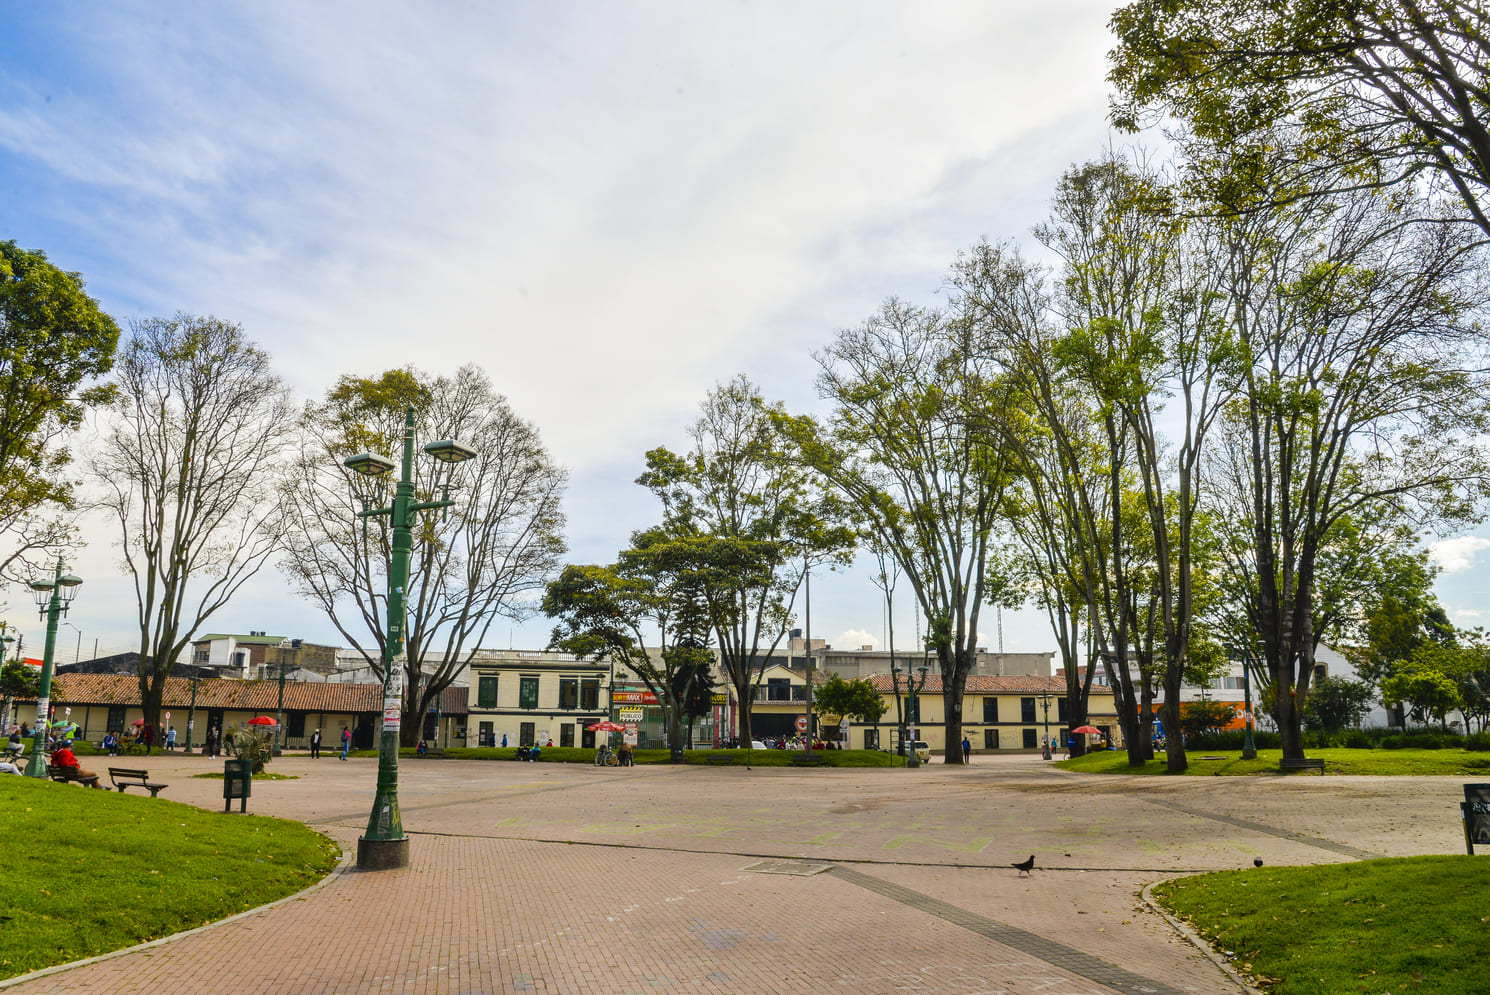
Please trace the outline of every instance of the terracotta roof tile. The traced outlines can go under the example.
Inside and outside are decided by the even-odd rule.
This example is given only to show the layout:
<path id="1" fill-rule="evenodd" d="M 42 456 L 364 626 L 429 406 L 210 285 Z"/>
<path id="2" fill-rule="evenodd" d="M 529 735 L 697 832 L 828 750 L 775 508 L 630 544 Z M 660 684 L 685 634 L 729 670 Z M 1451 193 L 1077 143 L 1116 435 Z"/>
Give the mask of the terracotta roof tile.
<path id="1" fill-rule="evenodd" d="M 376 712 L 381 710 L 381 685 L 373 684 L 286 682 L 284 692 L 284 708 L 299 711 Z M 106 674 L 61 674 L 53 679 L 52 702 L 66 705 L 140 705 L 139 679 L 132 675 Z M 278 706 L 279 685 L 276 680 L 250 681 L 210 678 L 199 682 L 196 698 L 196 707 L 273 712 Z M 168 708 L 187 708 L 192 700 L 190 681 L 185 678 L 166 678 L 162 704 Z"/>

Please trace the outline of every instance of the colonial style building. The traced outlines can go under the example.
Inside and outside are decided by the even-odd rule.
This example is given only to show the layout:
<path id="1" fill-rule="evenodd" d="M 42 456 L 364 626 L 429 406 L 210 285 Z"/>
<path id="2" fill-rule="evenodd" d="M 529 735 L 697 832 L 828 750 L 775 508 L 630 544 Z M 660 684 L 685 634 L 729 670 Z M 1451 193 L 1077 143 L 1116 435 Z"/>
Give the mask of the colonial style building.
<path id="1" fill-rule="evenodd" d="M 1024 752 L 1040 750 L 1045 739 L 1062 745 L 1069 736 L 1065 679 L 1042 676 L 1008 676 L 974 675 L 967 678 L 963 699 L 963 731 L 975 752 Z M 848 722 L 848 748 L 898 750 L 902 726 L 915 729 L 914 739 L 927 743 L 934 755 L 947 750 L 941 676 L 929 673 L 911 711 L 906 676 L 875 675 L 869 678 L 889 708 L 877 723 Z M 1121 739 L 1111 689 L 1092 687 L 1087 723 L 1101 730 L 1105 742 Z"/>
<path id="2" fill-rule="evenodd" d="M 281 703 L 280 681 L 169 677 L 164 684 L 162 726 L 177 729 L 177 748 L 184 748 L 189 736 L 198 745 L 210 726 L 227 730 L 260 715 L 276 717 Z M 288 749 L 308 748 L 311 734 L 319 727 L 326 747 L 338 742 L 343 725 L 352 730 L 357 749 L 376 747 L 382 690 L 380 685 L 288 681 L 283 684 L 284 731 L 280 742 Z M 51 690 L 54 723 L 68 720 L 78 724 L 80 737 L 96 743 L 108 732 L 128 732 L 143 715 L 137 677 L 132 675 L 64 673 L 55 676 Z M 461 735 L 466 727 L 466 689 L 450 688 L 441 696 L 438 709 L 425 717 L 424 737 L 440 746 L 465 744 Z M 25 707 L 16 714 L 27 717 Z"/>
<path id="3" fill-rule="evenodd" d="M 470 663 L 467 705 L 470 725 L 465 746 L 500 746 L 505 736 L 509 746 L 542 745 L 595 747 L 595 733 L 584 727 L 606 720 L 610 710 L 611 664 L 579 659 L 569 654 L 543 651 L 478 650 Z"/>

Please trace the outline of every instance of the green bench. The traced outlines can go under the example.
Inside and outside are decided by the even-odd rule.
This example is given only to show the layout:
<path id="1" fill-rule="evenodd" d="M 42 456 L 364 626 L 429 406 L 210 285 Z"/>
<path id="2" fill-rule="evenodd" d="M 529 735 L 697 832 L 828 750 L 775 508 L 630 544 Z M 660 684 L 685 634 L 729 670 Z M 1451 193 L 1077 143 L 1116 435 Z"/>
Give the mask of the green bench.
<path id="1" fill-rule="evenodd" d="M 140 787 L 150 791 L 151 797 L 158 797 L 158 792 L 169 786 L 165 783 L 150 783 L 147 770 L 109 767 L 108 771 L 112 784 L 119 792 L 123 793 L 127 787 Z"/>

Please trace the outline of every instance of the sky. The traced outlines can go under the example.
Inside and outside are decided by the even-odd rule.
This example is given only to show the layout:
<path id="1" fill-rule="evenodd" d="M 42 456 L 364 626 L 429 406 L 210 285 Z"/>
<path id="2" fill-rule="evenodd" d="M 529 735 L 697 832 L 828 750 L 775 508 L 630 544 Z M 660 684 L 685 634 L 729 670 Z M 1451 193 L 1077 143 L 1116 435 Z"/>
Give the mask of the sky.
<path id="1" fill-rule="evenodd" d="M 633 482 L 650 447 L 682 448 L 708 390 L 742 372 L 792 411 L 821 413 L 814 355 L 892 296 L 934 305 L 955 255 L 986 237 L 1028 244 L 1060 172 L 1128 139 L 1108 131 L 1105 59 L 1112 2 L 677 2 L 34 4 L 0 8 L 0 234 L 83 276 L 88 290 L 120 323 L 182 311 L 234 320 L 270 354 L 299 399 L 317 398 L 342 374 L 365 376 L 408 364 L 445 374 L 466 363 L 479 364 L 572 475 L 565 502 L 571 562 L 611 562 L 632 531 L 658 519 L 656 500 Z M 59 641 L 58 660 L 137 647 L 136 601 L 106 520 L 90 517 L 69 568 L 85 580 Z M 885 611 L 867 562 L 813 581 L 812 634 L 841 647 L 885 646 Z M 215 633 L 257 630 L 339 645 L 337 632 L 270 567 L 202 628 Z M 1490 533 L 1446 537 L 1440 595 L 1461 624 L 1473 624 L 1490 578 L 1484 563 Z M 986 611 L 979 644 L 1014 652 L 1055 648 L 1042 614 Z M 5 614 L 37 656 L 45 632 L 24 591 L 8 591 Z M 486 645 L 535 649 L 547 642 L 548 621 L 495 625 Z M 916 625 L 903 596 L 896 607 L 896 645 L 905 646 Z"/>

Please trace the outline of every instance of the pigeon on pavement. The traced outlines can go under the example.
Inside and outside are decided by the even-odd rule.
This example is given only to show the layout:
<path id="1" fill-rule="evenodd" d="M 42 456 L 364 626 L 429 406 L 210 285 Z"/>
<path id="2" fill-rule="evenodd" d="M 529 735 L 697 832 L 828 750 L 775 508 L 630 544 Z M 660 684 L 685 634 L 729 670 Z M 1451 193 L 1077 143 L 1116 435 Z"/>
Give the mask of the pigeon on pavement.
<path id="1" fill-rule="evenodd" d="M 1021 875 L 1029 873 L 1035 867 L 1035 857 L 1032 853 L 1029 858 L 1023 861 L 1011 863 L 1011 865 L 1019 870 Z"/>

